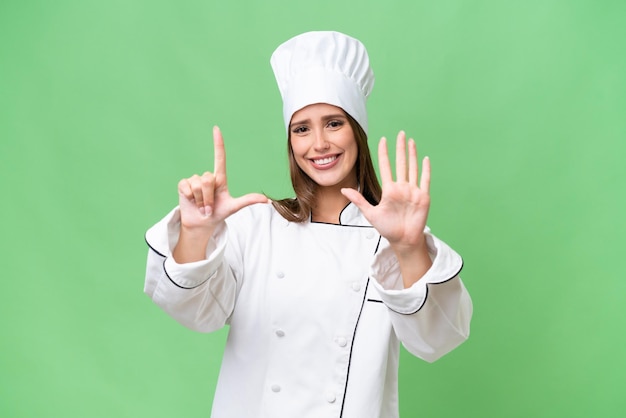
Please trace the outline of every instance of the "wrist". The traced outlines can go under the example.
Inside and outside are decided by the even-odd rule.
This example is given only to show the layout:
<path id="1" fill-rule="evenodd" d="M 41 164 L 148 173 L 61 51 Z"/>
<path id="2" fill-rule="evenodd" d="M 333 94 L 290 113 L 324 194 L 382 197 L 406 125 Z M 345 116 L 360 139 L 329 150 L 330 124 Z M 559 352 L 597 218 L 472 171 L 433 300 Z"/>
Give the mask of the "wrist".
<path id="1" fill-rule="evenodd" d="M 206 259 L 206 253 L 209 241 L 213 235 L 214 229 L 212 228 L 185 227 L 181 225 L 180 235 L 177 243 L 172 253 L 175 261 L 180 264 L 199 261 Z"/>
<path id="2" fill-rule="evenodd" d="M 398 258 L 411 258 L 418 254 L 428 254 L 428 248 L 425 235 L 422 235 L 418 238 L 409 242 L 399 242 L 401 241 L 394 242 L 389 242 L 390 246 Z"/>
<path id="3" fill-rule="evenodd" d="M 181 236 L 185 235 L 184 236 L 194 240 L 208 240 L 212 236 L 217 226 L 211 225 L 200 225 L 202 226 L 195 225 L 189 226 L 181 223 L 180 228 L 180 232 Z"/>

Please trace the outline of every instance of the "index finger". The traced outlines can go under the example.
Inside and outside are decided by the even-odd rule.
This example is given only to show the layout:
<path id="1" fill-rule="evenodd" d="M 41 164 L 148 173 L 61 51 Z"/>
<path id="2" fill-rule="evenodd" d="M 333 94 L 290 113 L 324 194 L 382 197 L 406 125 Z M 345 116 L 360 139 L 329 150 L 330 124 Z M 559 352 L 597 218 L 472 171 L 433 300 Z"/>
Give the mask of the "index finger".
<path id="1" fill-rule="evenodd" d="M 214 168 L 213 168 L 215 176 L 226 176 L 226 168 L 225 151 L 223 139 L 221 132 L 218 126 L 214 126 L 213 129 L 214 155 Z"/>
<path id="2" fill-rule="evenodd" d="M 392 176 L 387 147 L 386 138 L 383 136 L 379 142 L 378 150 L 379 160 L 379 168 L 382 184 L 384 185 L 392 181 Z"/>

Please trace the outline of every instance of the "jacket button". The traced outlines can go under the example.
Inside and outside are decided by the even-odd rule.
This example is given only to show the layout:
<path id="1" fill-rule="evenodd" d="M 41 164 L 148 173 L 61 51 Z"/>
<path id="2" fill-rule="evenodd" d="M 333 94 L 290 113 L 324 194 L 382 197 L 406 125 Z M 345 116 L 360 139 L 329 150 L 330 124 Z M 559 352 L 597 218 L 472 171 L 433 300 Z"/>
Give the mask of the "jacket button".
<path id="1" fill-rule="evenodd" d="M 351 287 L 352 287 L 352 288 L 355 292 L 359 292 L 361 288 L 361 286 L 358 282 L 354 282 Z"/>
<path id="2" fill-rule="evenodd" d="M 285 332 L 281 329 L 279 329 L 275 331 L 275 334 L 279 337 L 283 337 L 285 336 Z"/>
<path id="3" fill-rule="evenodd" d="M 346 338 L 342 337 L 340 337 L 336 339 L 336 343 L 341 347 L 345 347 L 347 345 L 347 341 Z"/>
<path id="4" fill-rule="evenodd" d="M 328 401 L 326 402 L 333 403 L 336 401 L 336 397 L 334 393 L 330 392 L 329 391 L 326 395 L 326 399 Z"/>
<path id="5" fill-rule="evenodd" d="M 276 274 L 277 277 L 282 279 L 283 277 L 284 279 L 285 275 L 283 271 L 278 271 Z"/>
<path id="6" fill-rule="evenodd" d="M 280 392 L 281 388 L 279 385 L 274 384 L 274 385 L 271 386 L 271 390 L 276 393 Z"/>

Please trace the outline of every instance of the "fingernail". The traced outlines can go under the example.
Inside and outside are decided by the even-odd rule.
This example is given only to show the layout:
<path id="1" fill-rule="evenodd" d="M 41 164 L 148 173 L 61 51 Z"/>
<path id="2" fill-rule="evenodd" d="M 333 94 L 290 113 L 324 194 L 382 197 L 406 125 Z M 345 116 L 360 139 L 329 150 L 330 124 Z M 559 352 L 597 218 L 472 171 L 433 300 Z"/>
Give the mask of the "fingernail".
<path id="1" fill-rule="evenodd" d="M 200 213 L 204 216 L 206 216 L 205 207 L 200 207 L 199 210 Z"/>
<path id="2" fill-rule="evenodd" d="M 204 207 L 205 215 L 206 216 L 210 216 L 212 213 L 212 208 L 210 206 L 206 206 Z"/>

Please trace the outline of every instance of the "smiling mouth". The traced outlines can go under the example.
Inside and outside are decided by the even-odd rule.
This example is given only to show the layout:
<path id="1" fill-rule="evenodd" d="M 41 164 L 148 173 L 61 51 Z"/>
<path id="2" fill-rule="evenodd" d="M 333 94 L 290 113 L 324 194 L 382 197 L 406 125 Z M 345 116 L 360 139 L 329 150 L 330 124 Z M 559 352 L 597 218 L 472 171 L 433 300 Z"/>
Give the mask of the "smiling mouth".
<path id="1" fill-rule="evenodd" d="M 312 159 L 313 163 L 314 163 L 321 166 L 330 164 L 331 163 L 337 159 L 339 157 L 336 155 L 332 156 L 319 159 Z"/>

